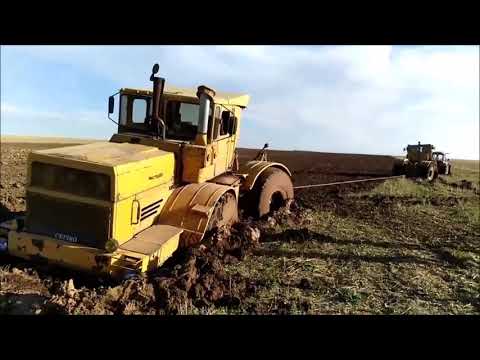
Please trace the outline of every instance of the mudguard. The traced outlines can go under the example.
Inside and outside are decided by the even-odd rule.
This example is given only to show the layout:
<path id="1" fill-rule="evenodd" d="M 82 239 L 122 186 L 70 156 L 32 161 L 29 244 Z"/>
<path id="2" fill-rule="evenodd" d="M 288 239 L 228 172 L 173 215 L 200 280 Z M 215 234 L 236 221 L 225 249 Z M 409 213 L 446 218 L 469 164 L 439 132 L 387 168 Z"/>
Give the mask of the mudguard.
<path id="1" fill-rule="evenodd" d="M 178 227 L 184 230 L 180 238 L 180 247 L 186 247 L 194 244 L 200 242 L 204 235 L 216 204 L 225 193 L 230 192 L 237 198 L 236 193 L 234 188 L 229 186 L 206 182 L 204 183 L 195 183 L 186 185 L 176 189 L 170 196 L 165 204 L 157 221 L 158 223 Z"/>
<path id="2" fill-rule="evenodd" d="M 284 171 L 291 177 L 292 175 L 289 169 L 284 165 L 280 163 L 275 162 L 263 161 L 250 161 L 245 164 L 240 168 L 239 173 L 247 176 L 241 187 L 243 191 L 248 191 L 252 189 L 254 185 L 256 180 L 261 173 L 268 168 L 273 167 L 278 168 Z"/>

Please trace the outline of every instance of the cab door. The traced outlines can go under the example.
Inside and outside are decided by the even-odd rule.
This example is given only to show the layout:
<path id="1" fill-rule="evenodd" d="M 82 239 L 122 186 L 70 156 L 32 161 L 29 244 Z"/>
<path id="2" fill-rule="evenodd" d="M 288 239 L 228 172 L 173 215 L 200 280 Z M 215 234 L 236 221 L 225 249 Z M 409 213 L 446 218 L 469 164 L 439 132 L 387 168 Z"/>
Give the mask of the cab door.
<path id="1" fill-rule="evenodd" d="M 221 108 L 217 106 L 215 112 L 215 123 L 213 133 L 214 162 L 215 166 L 214 175 L 217 176 L 229 170 L 232 165 L 235 147 L 235 138 L 234 113 L 224 108 Z"/>
<path id="2" fill-rule="evenodd" d="M 121 92 L 120 97 L 119 116 L 118 129 L 118 133 L 129 132 L 148 133 L 150 130 L 147 121 L 152 112 L 151 103 L 151 96 L 139 94 L 137 95 Z"/>

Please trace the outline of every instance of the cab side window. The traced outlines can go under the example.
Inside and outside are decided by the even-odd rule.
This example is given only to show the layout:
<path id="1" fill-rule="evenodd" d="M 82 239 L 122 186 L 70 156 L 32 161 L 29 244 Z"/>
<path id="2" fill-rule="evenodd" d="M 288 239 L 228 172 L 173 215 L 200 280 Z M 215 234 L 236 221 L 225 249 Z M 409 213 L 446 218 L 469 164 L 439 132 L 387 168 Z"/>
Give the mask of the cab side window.
<path id="1" fill-rule="evenodd" d="M 150 106 L 150 99 L 145 97 L 138 97 L 127 95 L 122 95 L 120 101 L 119 123 L 125 126 L 129 126 L 142 124 L 143 125 L 151 111 Z"/>
<path id="2" fill-rule="evenodd" d="M 193 141 L 198 131 L 199 111 L 200 106 L 198 104 L 176 101 L 167 101 L 166 110 L 167 138 L 184 141 Z"/>
<path id="3" fill-rule="evenodd" d="M 231 136 L 235 134 L 236 128 L 236 118 L 232 113 L 232 112 L 226 110 L 221 112 L 220 122 L 219 129 L 219 136 Z"/>
<path id="4" fill-rule="evenodd" d="M 147 117 L 147 100 L 142 98 L 135 98 L 134 100 L 133 98 L 132 111 L 132 123 L 137 124 L 144 124 Z"/>
<path id="5" fill-rule="evenodd" d="M 229 132 L 229 126 L 230 116 L 230 112 L 228 111 L 223 111 L 221 116 L 220 135 L 221 136 L 228 135 L 226 134 L 231 135 Z"/>

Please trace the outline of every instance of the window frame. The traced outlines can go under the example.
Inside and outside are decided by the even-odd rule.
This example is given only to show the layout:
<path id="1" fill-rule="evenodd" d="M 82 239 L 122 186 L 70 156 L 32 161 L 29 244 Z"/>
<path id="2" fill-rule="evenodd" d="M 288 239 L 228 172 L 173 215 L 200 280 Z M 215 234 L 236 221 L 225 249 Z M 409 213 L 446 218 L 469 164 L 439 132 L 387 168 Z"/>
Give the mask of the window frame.
<path id="1" fill-rule="evenodd" d="M 200 105 L 199 102 L 192 99 L 186 98 L 168 98 L 163 101 L 163 103 L 162 116 L 166 123 L 168 130 L 168 122 L 167 115 L 169 115 L 167 112 L 168 106 L 169 108 L 169 103 L 173 103 L 188 104 L 198 106 L 198 110 L 199 110 Z M 199 127 L 198 121 L 199 111 L 198 111 L 197 116 L 197 121 L 196 128 L 197 126 L 197 131 L 194 138 L 189 140 L 184 140 L 176 139 L 168 137 L 168 133 L 166 139 L 166 140 L 179 141 L 186 142 L 190 143 L 194 141 L 197 133 L 198 133 L 198 125 Z M 208 139 L 208 135 L 207 133 L 207 137 Z"/>
<path id="2" fill-rule="evenodd" d="M 135 100 L 140 99 L 146 101 L 146 116 L 151 115 L 152 107 L 152 100 L 151 96 L 143 95 L 137 95 L 125 93 L 121 93 L 120 97 L 119 106 L 118 124 L 122 127 L 129 129 L 144 130 L 142 131 L 148 130 L 145 126 L 145 122 L 133 122 L 133 108 Z M 124 103 L 124 96 L 127 101 L 125 113 L 126 118 L 123 123 L 122 115 Z"/>
<path id="3" fill-rule="evenodd" d="M 151 97 L 149 101 L 149 99 L 145 97 L 139 97 L 135 96 L 137 97 L 132 98 L 131 105 L 131 123 L 134 124 L 145 124 L 145 120 L 150 113 L 150 109 Z M 145 107 L 145 114 L 143 122 L 135 122 L 134 119 L 134 113 L 135 101 L 137 100 L 141 100 L 145 101 L 146 106 Z"/>
<path id="4" fill-rule="evenodd" d="M 236 134 L 237 131 L 238 121 L 237 117 L 236 117 L 234 109 L 231 110 L 227 108 L 223 107 L 222 108 L 224 109 L 220 109 L 221 106 L 217 106 L 216 110 L 219 109 L 219 115 L 215 120 L 217 123 L 217 132 L 215 141 L 216 140 L 222 140 L 227 138 L 232 137 Z M 221 134 L 222 127 L 223 123 L 223 119 L 222 115 L 226 112 L 230 113 L 229 114 L 229 118 L 227 119 L 232 119 L 233 117 L 233 125 L 230 130 L 232 131 L 224 134 Z"/>

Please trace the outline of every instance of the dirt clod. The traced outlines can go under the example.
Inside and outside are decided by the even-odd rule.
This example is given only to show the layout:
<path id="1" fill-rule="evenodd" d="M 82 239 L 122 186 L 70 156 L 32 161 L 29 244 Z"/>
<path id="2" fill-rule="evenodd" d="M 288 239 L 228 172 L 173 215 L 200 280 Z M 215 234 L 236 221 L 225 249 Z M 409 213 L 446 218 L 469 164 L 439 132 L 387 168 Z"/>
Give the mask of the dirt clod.
<path id="1" fill-rule="evenodd" d="M 299 287 L 303 289 L 311 289 L 313 288 L 311 280 L 310 280 L 306 278 L 302 278 L 300 281 Z"/>

